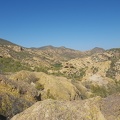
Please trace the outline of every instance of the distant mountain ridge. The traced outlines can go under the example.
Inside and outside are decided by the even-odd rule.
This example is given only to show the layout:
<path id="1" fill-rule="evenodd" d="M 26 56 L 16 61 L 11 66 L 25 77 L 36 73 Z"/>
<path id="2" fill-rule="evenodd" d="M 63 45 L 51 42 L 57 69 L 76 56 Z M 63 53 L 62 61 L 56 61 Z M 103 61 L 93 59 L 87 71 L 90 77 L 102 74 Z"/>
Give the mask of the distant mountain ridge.
<path id="1" fill-rule="evenodd" d="M 105 49 L 98 47 L 93 48 L 92 50 L 89 50 L 93 53 L 98 53 L 99 52 L 100 53 L 105 51 Z"/>
<path id="2" fill-rule="evenodd" d="M 59 47 L 55 47 L 51 45 L 41 47 L 37 48 L 28 48 L 22 47 L 13 43 L 8 41 L 9 40 L 0 39 L 0 45 L 3 45 L 0 48 L 0 57 L 6 57 L 11 58 L 15 60 L 20 61 L 22 63 L 30 65 L 31 67 L 40 66 L 45 66 L 49 67 L 52 65 L 50 64 L 62 63 L 62 62 L 77 58 L 82 58 L 88 56 L 90 56 L 97 53 L 102 53 L 106 51 L 102 48 L 96 47 L 91 50 L 83 52 L 76 50 L 64 47 L 64 46 Z"/>
<path id="3" fill-rule="evenodd" d="M 33 46 L 33 47 L 28 48 L 31 49 L 39 49 L 43 50 L 50 49 L 68 49 L 76 51 L 80 51 L 81 50 L 76 50 L 69 48 L 68 48 L 64 46 L 56 47 L 51 45 L 47 45 L 47 46 L 38 47 L 38 48 Z M 2 38 L 0 38 L 0 45 L 12 45 L 21 46 L 16 44 L 12 42 L 11 42 L 8 40 L 6 40 Z M 90 50 L 86 50 L 89 51 L 96 52 L 105 51 L 105 49 L 98 47 L 96 47 Z"/>
<path id="4" fill-rule="evenodd" d="M 0 38 L 0 45 L 17 45 L 7 40 Z"/>

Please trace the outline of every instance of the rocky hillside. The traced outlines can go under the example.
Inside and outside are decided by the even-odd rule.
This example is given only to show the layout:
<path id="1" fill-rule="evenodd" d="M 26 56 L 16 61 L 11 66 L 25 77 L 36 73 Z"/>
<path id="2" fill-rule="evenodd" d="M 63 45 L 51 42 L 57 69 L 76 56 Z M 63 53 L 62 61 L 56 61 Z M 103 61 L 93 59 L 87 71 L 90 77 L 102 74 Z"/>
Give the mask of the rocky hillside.
<path id="1" fill-rule="evenodd" d="M 119 80 L 120 76 L 120 68 L 119 70 L 120 62 L 120 49 L 110 49 L 112 50 L 108 50 L 102 53 L 97 53 L 90 56 L 88 56 L 83 58 L 79 58 L 73 59 L 69 61 L 65 62 L 63 62 L 62 66 L 63 66 L 60 71 L 61 72 L 66 74 L 67 76 L 75 78 L 73 77 L 80 77 L 77 79 L 81 80 L 84 79 L 88 79 L 86 78 L 95 74 L 98 74 L 104 77 L 106 77 L 114 79 Z"/>
<path id="2" fill-rule="evenodd" d="M 119 120 L 120 118 L 120 104 L 119 106 L 120 100 L 120 48 L 116 48 L 108 50 L 105 50 L 101 48 L 95 48 L 89 51 L 82 52 L 63 47 L 46 46 L 38 48 L 27 48 L 17 45 L 5 40 L 0 39 L 0 120 L 4 118 L 4 119 L 21 120 L 27 119 L 52 120 L 56 119 L 61 120 L 61 119 L 66 120 L 70 119 L 71 120 Z"/>
<path id="3" fill-rule="evenodd" d="M 40 118 L 35 118 L 41 120 L 44 118 L 45 120 L 49 118 L 47 118 L 42 117 L 41 114 L 45 113 L 46 109 L 48 109 L 48 115 L 50 119 L 50 117 L 56 118 L 57 117 L 61 120 L 61 117 L 60 117 L 56 115 L 61 113 L 64 119 L 67 119 L 67 117 L 71 117 L 71 112 L 73 111 L 73 116 L 77 119 L 80 117 L 87 120 L 86 116 L 90 115 L 91 120 L 95 117 L 96 119 L 99 118 L 99 113 L 102 114 L 99 110 L 103 109 L 105 116 L 107 113 L 107 117 L 109 117 L 109 108 L 105 111 L 107 106 L 108 107 L 110 107 L 110 99 L 105 97 L 110 95 L 118 93 L 116 96 L 119 98 L 120 89 L 120 82 L 116 83 L 114 80 L 105 78 L 100 78 L 102 77 L 96 75 L 92 76 L 89 80 L 85 81 L 81 81 L 70 79 L 65 78 L 67 77 L 63 77 L 52 75 L 48 75 L 44 73 L 40 72 L 19 71 L 21 72 L 14 73 L 7 75 L 1 75 L 0 84 L 0 102 L 1 106 L 0 110 L 0 114 L 8 118 L 9 119 L 13 116 L 28 108 L 32 110 L 34 109 L 29 107 L 38 101 L 42 101 L 40 103 L 36 104 L 33 106 L 37 105 L 38 108 L 40 106 L 38 104 L 40 104 L 41 107 L 36 109 L 41 109 L 39 114 L 36 110 L 31 115 L 38 117 L 36 116 L 41 116 Z M 98 97 L 96 96 L 101 96 L 105 102 L 105 104 L 101 105 L 101 107 L 96 108 L 96 102 L 95 103 L 91 103 L 94 99 L 94 97 Z M 21 120 L 25 117 L 25 119 L 29 119 L 27 114 L 26 113 L 27 116 L 24 116 L 24 113 L 22 113 L 17 118 L 15 116 L 15 119 Z M 120 106 L 117 107 L 119 108 L 115 107 L 116 111 L 115 117 L 117 118 L 119 113 L 119 110 Z M 55 109 L 60 107 L 59 106 L 64 106 L 58 110 L 58 114 Z M 120 103 L 120 99 L 116 99 L 115 98 L 115 103 L 118 102 Z M 111 101 L 112 103 L 115 97 L 112 97 Z M 83 116 L 82 112 L 86 112 L 85 116 Z M 88 107 L 88 108 L 81 107 L 82 105 Z M 90 111 L 94 110 L 95 109 L 95 112 L 91 113 Z M 53 99 L 50 101 L 46 99 L 48 99 Z M 54 113 L 52 117 L 51 112 Z M 113 115 L 113 119 L 114 117 L 114 113 L 112 113 Z M 41 108 L 43 105 L 45 107 Z M 94 109 L 93 104 L 95 105 Z M 34 117 L 30 116 L 31 117 L 34 119 Z M 112 112 L 112 108 L 111 110 L 110 112 Z M 60 110 L 63 109 L 63 111 Z M 74 112 L 75 109 L 76 112 Z M 68 116 L 65 115 L 68 114 Z M 68 102 L 71 101 L 73 102 Z M 77 105 L 79 104 L 80 106 Z M 69 107 L 64 107 L 67 106 Z M 62 114 L 65 113 L 67 114 Z M 105 119 L 100 119 L 103 120 Z"/>
<path id="4" fill-rule="evenodd" d="M 17 71 L 25 69 L 26 70 L 40 71 L 47 72 L 48 69 L 52 67 L 56 67 L 56 65 L 60 64 L 64 61 L 67 61 L 76 58 L 81 58 L 87 56 L 88 56 L 97 52 L 98 53 L 104 50 L 103 49 L 97 48 L 88 52 L 83 52 L 76 50 L 71 49 L 63 47 L 43 46 L 45 47 L 35 48 L 26 48 L 15 44 L 3 39 L 0 39 L 0 64 L 3 61 L 7 61 L 6 64 L 3 62 L 2 67 L 4 72 L 12 71 L 8 69 L 10 68 L 4 69 L 4 68 L 11 66 L 11 63 L 9 66 L 8 62 L 9 62 L 9 60 L 13 62 L 15 66 L 19 66 L 16 68 L 20 68 L 17 70 L 15 67 L 13 71 Z"/>
<path id="5" fill-rule="evenodd" d="M 21 71 L 19 72 L 14 73 L 7 75 L 0 75 L 0 106 L 1 104 L 0 110 L 0 114 L 7 117 L 8 118 L 10 118 L 16 114 L 24 110 L 29 107 L 37 101 L 42 101 L 46 99 L 61 100 L 66 100 L 70 101 L 73 100 L 77 100 L 82 99 L 80 91 L 71 83 L 71 80 L 64 77 L 59 77 L 51 75 L 48 75 L 44 73 L 40 72 Z"/>
<path id="6" fill-rule="evenodd" d="M 91 55 L 97 53 L 102 53 L 106 51 L 102 48 L 96 47 L 88 51 L 86 51 L 84 52 L 88 55 Z"/>
<path id="7" fill-rule="evenodd" d="M 120 110 L 119 112 L 120 104 L 120 95 L 113 95 L 103 99 L 99 98 L 101 97 L 96 97 L 91 99 L 75 101 L 63 101 L 47 100 L 35 103 L 34 105 L 21 113 L 13 117 L 11 120 L 35 120 L 33 119 L 42 120 L 119 120 L 120 118 Z"/>
<path id="8" fill-rule="evenodd" d="M 15 44 L 3 39 L 0 39 L 0 56 L 1 60 L 3 58 L 5 59 L 2 61 L 6 60 L 8 61 L 12 59 L 13 61 L 11 62 L 20 62 L 22 66 L 19 67 L 25 66 L 24 67 L 24 69 L 28 70 L 32 69 L 30 70 L 41 71 L 45 71 L 44 68 L 46 69 L 50 67 L 50 66 L 54 66 L 54 64 L 59 63 L 61 63 L 61 61 L 66 61 L 72 59 L 72 58 L 81 57 L 83 56 L 83 53 L 79 51 L 70 49 L 63 47 L 59 47 L 59 48 L 51 46 L 49 46 L 38 48 L 26 48 Z M 9 64 L 8 64 L 4 67 L 9 66 Z M 23 69 L 22 67 L 21 70 Z M 2 70 L 5 71 L 7 70 Z M 29 66 L 29 69 L 28 68 Z"/>
<path id="9" fill-rule="evenodd" d="M 64 61 L 72 59 L 78 57 L 83 57 L 84 55 L 85 54 L 77 50 L 74 50 L 69 48 L 63 47 L 65 46 L 59 47 L 49 46 L 45 46 L 43 47 L 42 47 L 34 49 L 35 50 L 39 51 L 39 50 L 47 54 L 51 57 L 52 57 L 57 60 L 59 61 L 60 60 L 64 60 Z"/>

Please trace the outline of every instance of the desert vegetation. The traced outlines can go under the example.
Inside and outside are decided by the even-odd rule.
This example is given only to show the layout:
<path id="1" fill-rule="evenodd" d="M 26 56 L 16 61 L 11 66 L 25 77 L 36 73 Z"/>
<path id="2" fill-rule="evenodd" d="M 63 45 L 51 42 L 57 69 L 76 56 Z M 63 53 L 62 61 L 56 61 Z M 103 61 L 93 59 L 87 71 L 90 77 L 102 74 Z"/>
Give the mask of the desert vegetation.
<path id="1" fill-rule="evenodd" d="M 10 72 L 16 72 L 22 70 L 30 70 L 30 68 L 23 64 L 20 64 L 22 63 L 11 58 L 0 58 L 0 69 L 1 67 L 0 71 L 1 69 L 1 73 Z"/>

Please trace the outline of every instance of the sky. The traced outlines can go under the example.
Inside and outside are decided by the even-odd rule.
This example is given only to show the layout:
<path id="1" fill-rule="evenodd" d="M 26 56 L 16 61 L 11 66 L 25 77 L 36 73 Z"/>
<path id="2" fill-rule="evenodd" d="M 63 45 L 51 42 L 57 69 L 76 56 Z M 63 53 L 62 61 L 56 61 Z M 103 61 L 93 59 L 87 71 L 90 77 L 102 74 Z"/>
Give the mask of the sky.
<path id="1" fill-rule="evenodd" d="M 101 47 L 105 49 L 116 48 L 120 47 L 120 0 L 0 0 L 0 38 L 2 38 L 25 47 L 39 47 L 48 45 L 52 45 L 58 47 L 63 46 L 74 49 L 83 51 L 91 49 L 95 47 Z"/>

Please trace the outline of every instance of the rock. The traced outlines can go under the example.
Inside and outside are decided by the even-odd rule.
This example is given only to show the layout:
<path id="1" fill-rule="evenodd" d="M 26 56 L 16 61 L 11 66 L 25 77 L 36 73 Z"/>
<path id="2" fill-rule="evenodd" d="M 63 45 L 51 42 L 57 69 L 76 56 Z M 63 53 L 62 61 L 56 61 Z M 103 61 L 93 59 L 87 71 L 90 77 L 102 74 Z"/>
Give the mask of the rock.
<path id="1" fill-rule="evenodd" d="M 9 78 L 13 80 L 19 82 L 17 83 L 22 82 L 28 82 L 26 83 L 25 83 L 27 88 L 30 90 L 31 92 L 32 88 L 31 91 L 30 88 L 27 87 L 27 83 L 29 83 L 31 86 L 31 88 L 37 86 L 37 88 L 38 90 L 43 90 L 39 92 L 41 93 L 41 100 L 52 98 L 52 99 L 61 100 L 74 100 L 81 99 L 81 94 L 77 88 L 72 84 L 70 80 L 64 77 L 59 77 L 51 75 L 48 75 L 44 73 L 40 72 L 31 72 L 23 70 L 24 71 L 21 71 L 11 75 Z M 31 85 L 31 83 L 33 83 L 36 85 Z M 42 85 L 42 89 L 38 89 L 41 87 Z M 41 86 L 38 86 L 39 85 Z"/>
<path id="2" fill-rule="evenodd" d="M 34 105 L 23 112 L 13 117 L 11 120 L 43 120 L 95 120 L 106 120 L 102 114 L 99 107 L 98 102 L 101 101 L 100 97 L 97 97 L 92 99 L 81 101 L 65 101 L 47 100 L 35 103 Z"/>
<path id="3" fill-rule="evenodd" d="M 76 86 L 76 88 L 80 91 L 82 99 L 90 98 L 93 97 L 93 94 L 89 91 L 88 90 L 84 85 L 83 87 L 83 84 L 79 81 L 71 81 L 74 86 Z"/>
<path id="4" fill-rule="evenodd" d="M 113 94 L 115 95 L 111 95 L 106 98 L 103 99 L 101 103 L 101 111 L 104 115 L 107 120 L 120 120 L 120 94 Z"/>
<path id="5" fill-rule="evenodd" d="M 23 81 L 28 83 L 35 82 L 38 80 L 35 75 L 35 74 L 29 71 L 22 70 L 22 71 L 17 72 L 13 74 L 9 77 L 10 79 L 19 81 Z"/>
<path id="6" fill-rule="evenodd" d="M 19 52 L 20 52 L 24 49 L 20 46 L 14 45 L 9 45 L 6 47 L 12 48 L 14 51 Z"/>
<path id="7" fill-rule="evenodd" d="M 114 95 L 112 95 L 107 97 L 107 98 L 102 99 L 101 97 L 96 97 L 84 100 L 70 101 L 64 101 L 48 100 L 41 101 L 36 103 L 32 106 L 19 114 L 18 114 L 11 119 L 12 120 L 120 120 L 120 95 L 118 94 Z"/>
<path id="8" fill-rule="evenodd" d="M 37 78 L 39 78 L 39 81 L 38 82 L 44 86 L 44 89 L 41 93 L 41 98 L 42 100 L 50 98 L 58 100 L 74 100 L 81 99 L 81 95 L 80 97 L 81 94 L 77 88 L 71 83 L 71 81 L 64 77 L 58 77 L 50 75 L 46 75 L 48 74 L 38 72 L 37 74 L 37 72 L 35 73 Z"/>

